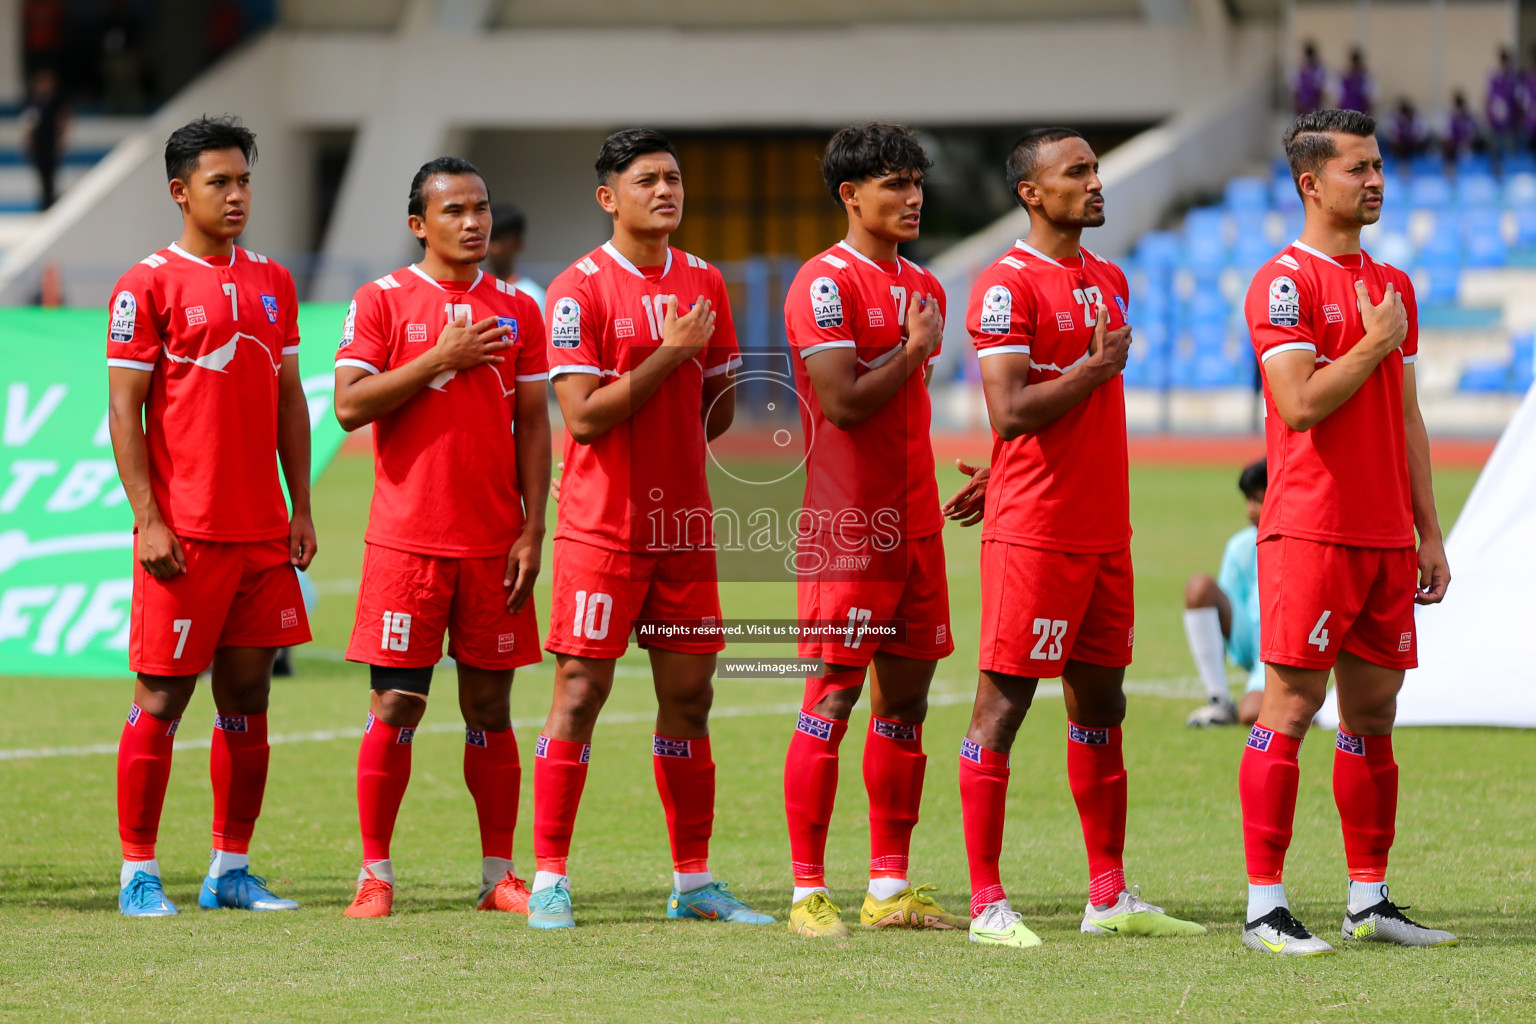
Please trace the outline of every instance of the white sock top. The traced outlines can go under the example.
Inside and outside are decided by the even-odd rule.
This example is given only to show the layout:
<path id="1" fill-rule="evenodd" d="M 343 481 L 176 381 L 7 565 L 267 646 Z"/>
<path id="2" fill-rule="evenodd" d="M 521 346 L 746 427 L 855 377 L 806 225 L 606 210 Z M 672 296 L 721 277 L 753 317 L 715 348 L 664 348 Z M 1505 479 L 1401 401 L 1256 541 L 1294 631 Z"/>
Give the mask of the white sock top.
<path id="1" fill-rule="evenodd" d="M 908 880 L 903 878 L 870 878 L 868 886 L 869 893 L 879 900 L 889 899 L 909 886 Z"/>
<path id="2" fill-rule="evenodd" d="M 1225 641 L 1221 631 L 1219 613 L 1216 608 L 1185 609 L 1184 623 L 1187 640 L 1200 678 L 1211 701 L 1227 701 L 1231 699 L 1226 676 L 1225 653 Z"/>

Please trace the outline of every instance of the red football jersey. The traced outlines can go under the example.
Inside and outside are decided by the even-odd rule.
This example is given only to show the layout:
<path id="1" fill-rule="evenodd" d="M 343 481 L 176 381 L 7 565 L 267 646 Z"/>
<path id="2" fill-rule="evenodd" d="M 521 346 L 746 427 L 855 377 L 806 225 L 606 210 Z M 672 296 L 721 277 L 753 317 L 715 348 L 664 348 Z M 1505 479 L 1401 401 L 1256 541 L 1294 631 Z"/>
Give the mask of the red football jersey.
<path id="1" fill-rule="evenodd" d="M 1070 553 L 1100 554 L 1124 549 L 1131 537 L 1124 385 L 1118 375 L 1059 418 L 1039 430 L 1005 441 L 995 435 L 982 538 Z M 1052 380 L 1086 361 L 1100 303 L 1108 307 L 1107 330 L 1114 330 L 1127 324 L 1129 292 L 1125 275 L 1117 266 L 1083 248 L 1080 256 L 1056 261 L 1021 241 L 977 276 L 971 294 L 966 324 L 981 359 L 1005 353 L 1024 355 L 1030 359 L 1026 387 Z"/>
<path id="2" fill-rule="evenodd" d="M 680 316 L 701 296 L 712 302 L 717 315 L 715 330 L 705 351 L 674 370 L 644 404 L 589 445 L 578 444 L 567 432 L 556 539 L 574 539 L 609 550 L 651 552 L 708 545 L 712 542 L 702 402 L 703 379 L 730 371 L 741 362 L 726 288 L 719 270 L 683 250 L 669 248 L 663 267 L 638 268 L 607 242 L 570 266 L 548 288 L 549 373 L 552 380 L 566 373 L 593 374 L 606 383 L 633 370 L 660 346 L 666 295 L 677 295 Z"/>
<path id="3" fill-rule="evenodd" d="M 111 306 L 107 347 L 108 365 L 153 373 L 144 412 L 151 490 L 165 523 L 178 535 L 227 543 L 288 537 L 289 521 L 276 459 L 280 368 L 284 355 L 296 355 L 299 343 L 296 295 L 290 272 L 266 257 L 236 246 L 231 259 L 202 260 L 174 244 L 141 260 L 117 281 Z"/>
<path id="4" fill-rule="evenodd" d="M 1417 359 L 1418 338 L 1417 307 L 1411 279 L 1400 270 L 1372 259 L 1368 254 L 1329 256 L 1297 241 L 1257 272 L 1248 291 L 1245 310 L 1256 352 L 1261 362 L 1285 351 L 1308 351 L 1319 364 L 1337 360 L 1363 338 L 1364 329 L 1354 285 L 1363 280 L 1373 303 L 1379 303 L 1389 282 L 1403 298 L 1408 314 L 1408 333 L 1402 346 L 1384 359 L 1350 399 L 1309 431 L 1292 431 L 1278 414 L 1265 377 L 1266 441 L 1269 483 L 1259 528 L 1259 539 L 1282 536 L 1366 547 L 1400 547 L 1414 544 L 1403 408 L 1403 366 Z"/>
<path id="5" fill-rule="evenodd" d="M 413 264 L 359 288 L 348 312 L 335 364 L 356 367 L 375 374 L 401 366 L 433 347 L 445 325 L 467 314 L 471 324 L 495 315 L 512 333 L 507 337 L 515 346 L 502 352 L 505 362 L 443 373 L 393 412 L 374 422 L 375 487 L 365 539 L 369 543 L 425 555 L 467 558 L 506 554 L 526 521 L 518 481 L 513 429 L 517 382 L 546 379 L 542 319 L 536 303 L 514 287 L 482 273 L 471 282 L 435 281 Z"/>
<path id="6" fill-rule="evenodd" d="M 804 363 L 817 352 L 833 348 L 855 349 L 859 376 L 898 355 L 908 334 L 905 321 L 912 294 L 936 294 L 941 317 L 947 308 L 943 289 L 928 271 L 899 256 L 895 263 L 875 261 L 841 241 L 802 266 L 784 299 L 786 336 L 796 357 L 793 366 L 807 451 L 804 509 L 810 517 L 801 527 L 848 537 L 920 538 L 939 532 L 943 527 L 930 434 L 931 406 L 923 371 L 915 369 L 892 398 L 865 420 L 844 431 L 827 419 Z M 928 363 L 939 357 L 937 348 Z"/>

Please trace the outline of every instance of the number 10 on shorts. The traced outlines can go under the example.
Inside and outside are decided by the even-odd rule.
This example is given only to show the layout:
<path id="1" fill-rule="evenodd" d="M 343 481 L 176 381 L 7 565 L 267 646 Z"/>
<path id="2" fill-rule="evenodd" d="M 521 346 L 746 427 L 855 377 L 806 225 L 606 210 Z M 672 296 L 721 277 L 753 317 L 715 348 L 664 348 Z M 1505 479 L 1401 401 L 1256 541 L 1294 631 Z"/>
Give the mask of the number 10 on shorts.
<path id="1" fill-rule="evenodd" d="M 576 607 L 573 625 L 573 636 L 596 640 L 606 639 L 609 629 L 613 605 L 613 598 L 608 593 L 578 590 L 575 595 Z"/>

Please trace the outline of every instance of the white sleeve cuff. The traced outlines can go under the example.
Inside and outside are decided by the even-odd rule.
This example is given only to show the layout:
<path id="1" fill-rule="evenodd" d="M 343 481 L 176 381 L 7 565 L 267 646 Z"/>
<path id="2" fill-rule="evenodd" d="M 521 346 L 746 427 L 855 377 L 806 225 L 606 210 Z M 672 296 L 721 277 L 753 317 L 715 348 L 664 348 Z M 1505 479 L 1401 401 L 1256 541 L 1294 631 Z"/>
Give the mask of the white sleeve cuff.
<path id="1" fill-rule="evenodd" d="M 295 355 L 299 353 L 299 345 L 284 346 L 281 351 L 283 355 Z"/>
<path id="2" fill-rule="evenodd" d="M 743 358 L 739 355 L 735 355 L 725 363 L 712 367 L 705 368 L 702 375 L 707 378 L 720 375 L 734 370 L 743 364 Z"/>
<path id="3" fill-rule="evenodd" d="M 1418 353 L 1403 356 L 1403 361 L 1405 365 L 1414 364 L 1418 358 Z"/>
<path id="4" fill-rule="evenodd" d="M 1025 345 L 1002 345 L 977 350 L 978 358 L 983 358 L 1000 354 L 1018 354 L 1029 355 L 1032 347 Z"/>
<path id="5" fill-rule="evenodd" d="M 1315 344 L 1304 342 L 1292 342 L 1279 345 L 1264 352 L 1260 358 L 1260 362 L 1266 362 L 1272 357 L 1283 352 L 1294 351 L 1307 351 L 1316 354 L 1317 350 Z"/>
<path id="6" fill-rule="evenodd" d="M 109 358 L 107 362 L 108 367 L 113 367 L 137 370 L 148 372 L 153 372 L 155 365 L 153 362 L 146 362 L 133 360 Z"/>
<path id="7" fill-rule="evenodd" d="M 543 381 L 547 380 L 549 375 L 546 373 L 536 373 L 538 374 L 517 375 L 514 379 L 518 382 L 530 382 Z"/>
<path id="8" fill-rule="evenodd" d="M 843 340 L 828 341 L 811 345 L 798 350 L 800 356 L 803 360 L 812 354 L 831 349 L 853 349 L 857 347 L 855 341 L 843 339 Z"/>
<path id="9" fill-rule="evenodd" d="M 548 379 L 552 380 L 558 376 L 570 373 L 582 373 L 603 376 L 600 367 L 582 364 L 568 364 L 551 367 L 548 374 Z"/>
<path id="10" fill-rule="evenodd" d="M 345 366 L 358 368 L 366 371 L 371 374 L 376 375 L 382 372 L 380 369 L 367 362 L 355 359 L 346 358 L 336 360 L 335 366 L 340 367 Z"/>

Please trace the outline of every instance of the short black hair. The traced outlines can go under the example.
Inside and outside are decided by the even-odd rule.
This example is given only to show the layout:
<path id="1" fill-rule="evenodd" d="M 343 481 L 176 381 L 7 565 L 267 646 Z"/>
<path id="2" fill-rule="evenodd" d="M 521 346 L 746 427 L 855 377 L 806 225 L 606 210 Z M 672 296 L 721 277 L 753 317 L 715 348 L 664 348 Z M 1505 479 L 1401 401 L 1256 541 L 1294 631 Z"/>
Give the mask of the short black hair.
<path id="1" fill-rule="evenodd" d="M 257 156 L 256 137 L 236 116 L 226 115 L 214 118 L 205 115 L 174 130 L 167 140 L 164 152 L 167 180 L 187 180 L 195 172 L 201 153 L 235 148 L 241 150 L 249 165 L 255 163 Z"/>
<path id="2" fill-rule="evenodd" d="M 671 141 L 658 130 L 641 127 L 617 131 L 606 138 L 600 149 L 594 166 L 599 184 L 607 184 L 613 176 L 621 174 L 639 158 L 650 154 L 665 152 L 677 160 L 677 152 Z"/>
<path id="3" fill-rule="evenodd" d="M 1032 180 L 1038 171 L 1038 155 L 1044 146 L 1071 138 L 1084 138 L 1077 130 L 1063 127 L 1044 127 L 1028 131 L 1015 142 L 1005 164 L 1005 178 L 1010 194 L 1020 206 L 1024 205 L 1018 193 L 1019 184 L 1027 180 Z"/>
<path id="4" fill-rule="evenodd" d="M 422 165 L 413 178 L 408 199 L 408 216 L 424 216 L 426 202 L 424 192 L 425 186 L 429 179 L 438 175 L 456 176 L 463 175 L 476 175 L 484 182 L 484 178 L 473 164 L 461 158 L 444 156 L 436 158 Z"/>
<path id="5" fill-rule="evenodd" d="M 828 191 L 840 207 L 844 205 L 840 193 L 840 185 L 845 182 L 859 182 L 890 174 L 906 173 L 916 176 L 932 168 L 932 162 L 912 129 L 904 125 L 871 121 L 850 125 L 838 131 L 829 141 L 822 160 L 823 178 Z"/>
<path id="6" fill-rule="evenodd" d="M 1267 459 L 1261 459 L 1244 467 L 1238 479 L 1239 490 L 1243 493 L 1245 497 L 1254 498 L 1267 491 Z"/>
<path id="7" fill-rule="evenodd" d="M 492 239 L 510 235 L 522 239 L 526 228 L 526 217 L 520 208 L 510 203 L 503 203 L 492 206 L 492 226 L 490 235 Z"/>
<path id="8" fill-rule="evenodd" d="M 1336 109 L 1325 109 L 1298 116 L 1283 135 L 1283 144 L 1292 177 L 1300 194 L 1299 178 L 1304 173 L 1319 174 L 1328 160 L 1339 155 L 1331 135 L 1341 134 L 1365 138 L 1376 134 L 1376 120 L 1369 115 L 1356 111 Z"/>

